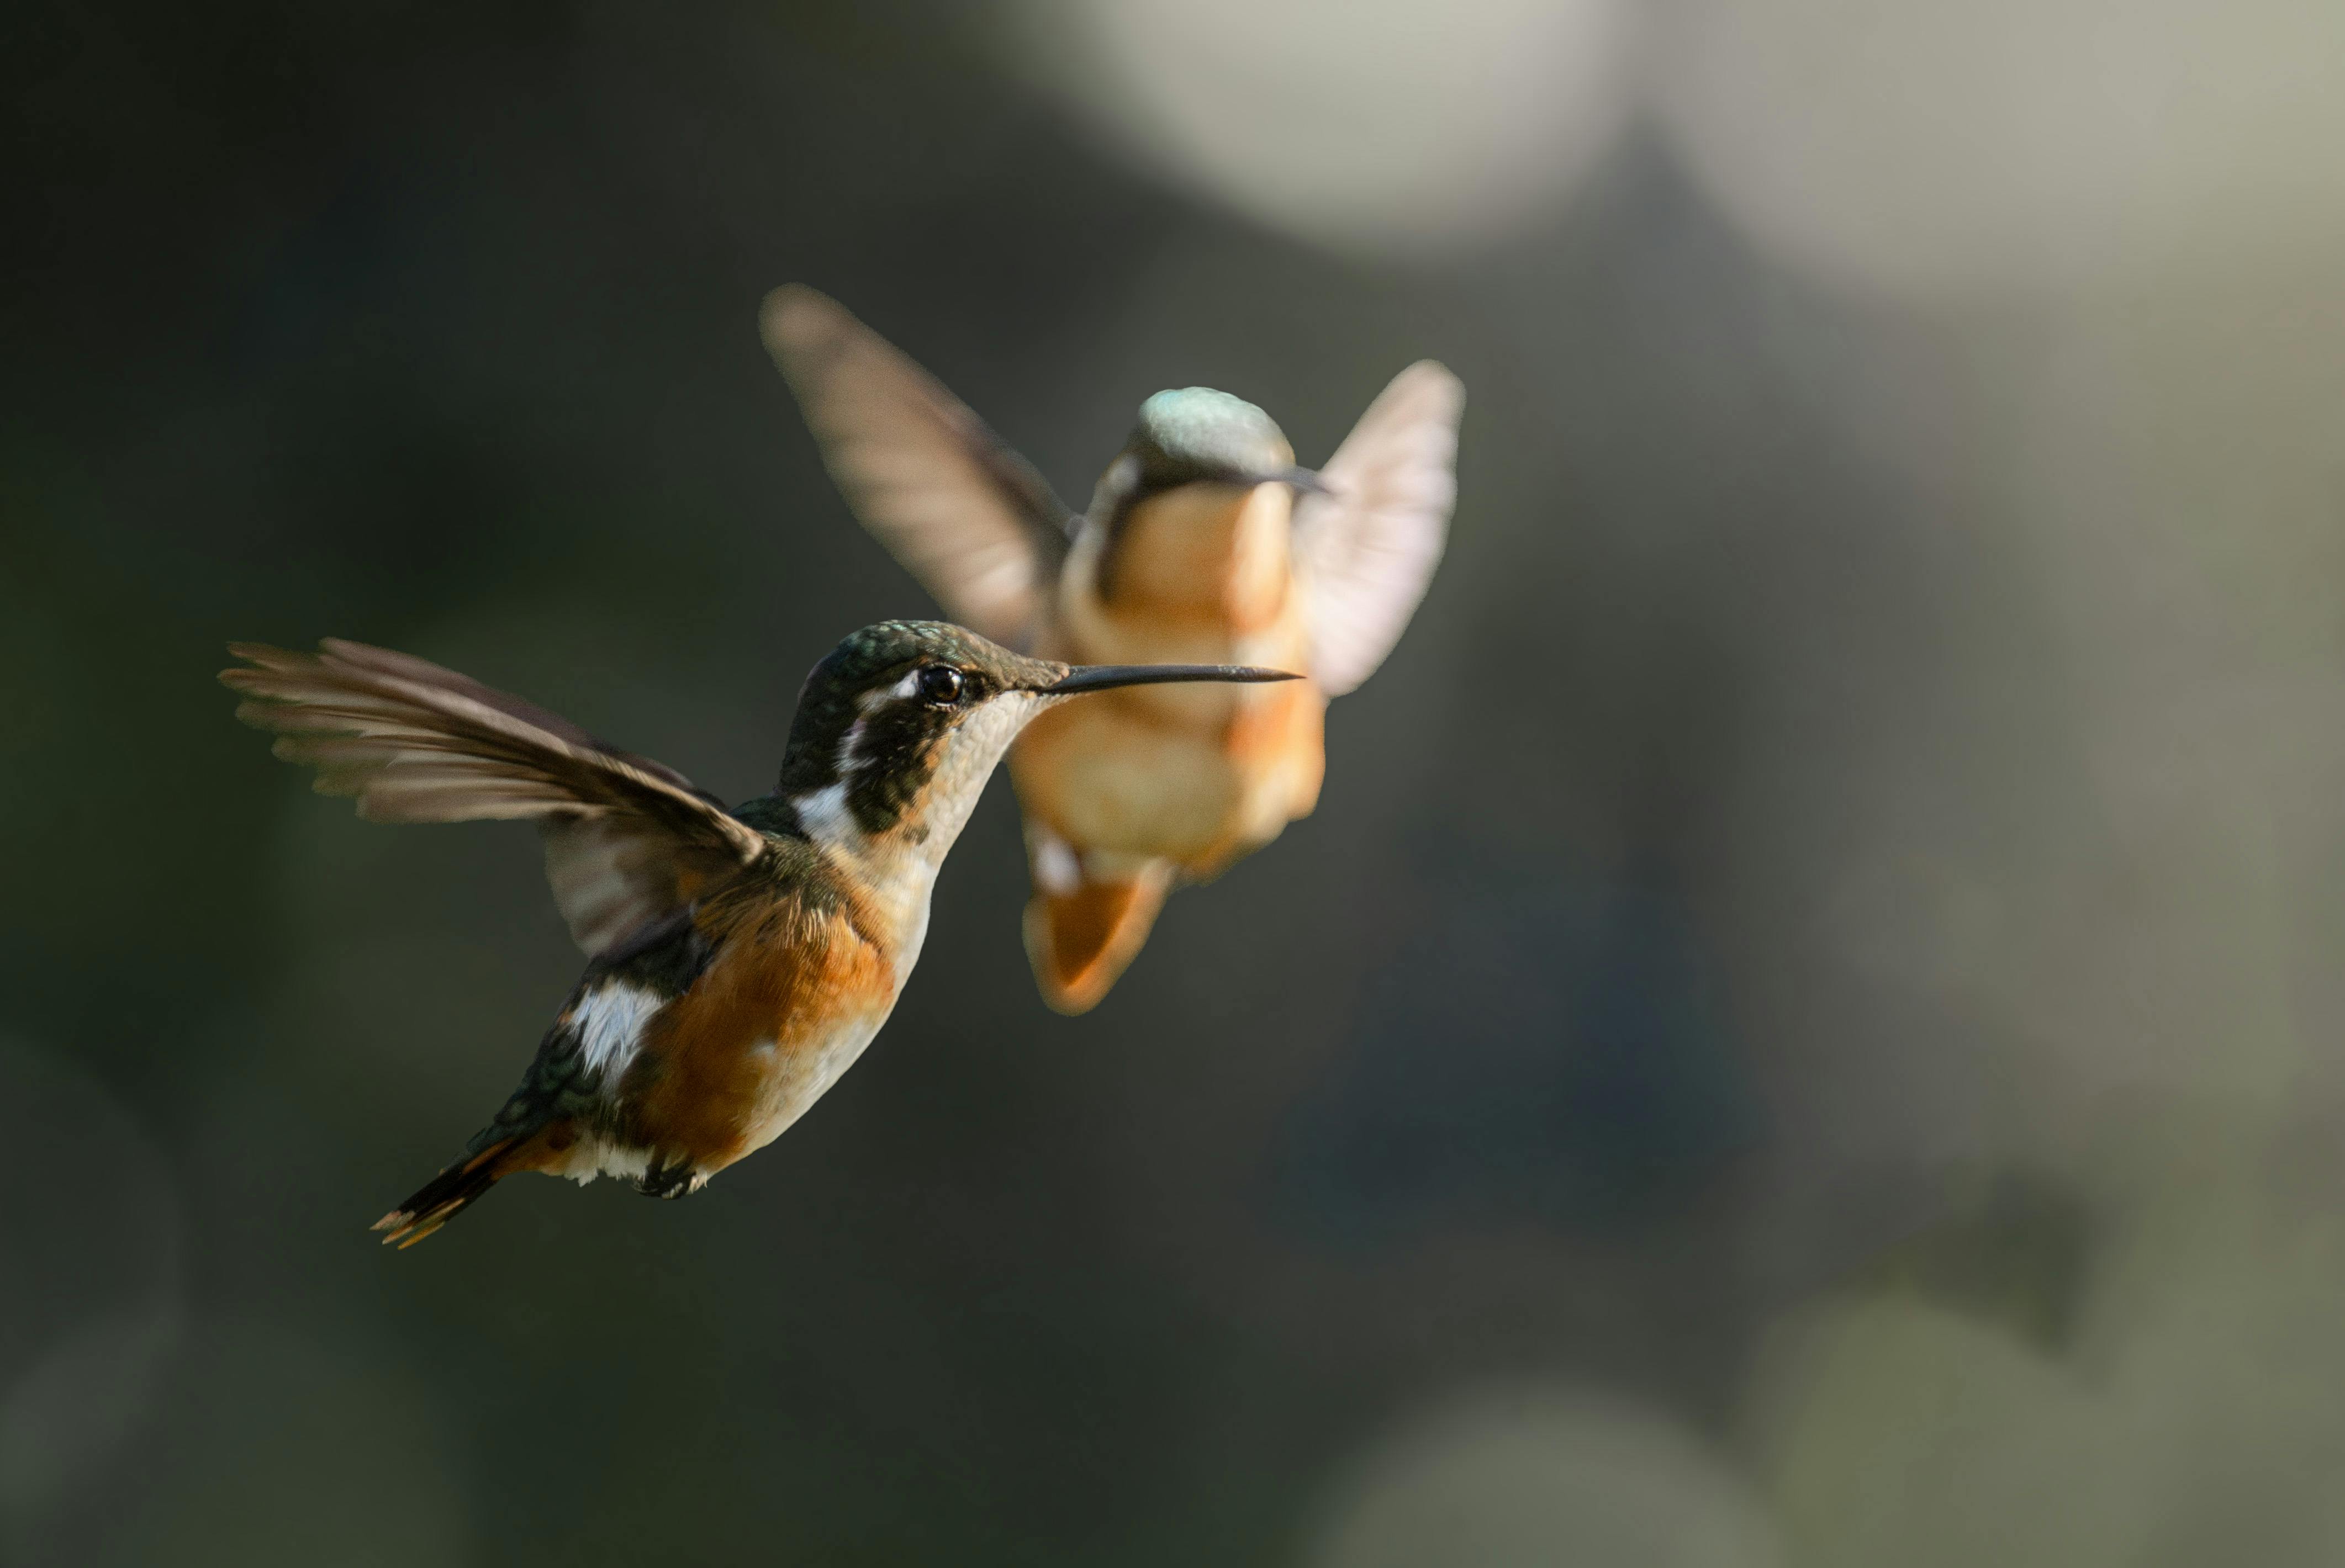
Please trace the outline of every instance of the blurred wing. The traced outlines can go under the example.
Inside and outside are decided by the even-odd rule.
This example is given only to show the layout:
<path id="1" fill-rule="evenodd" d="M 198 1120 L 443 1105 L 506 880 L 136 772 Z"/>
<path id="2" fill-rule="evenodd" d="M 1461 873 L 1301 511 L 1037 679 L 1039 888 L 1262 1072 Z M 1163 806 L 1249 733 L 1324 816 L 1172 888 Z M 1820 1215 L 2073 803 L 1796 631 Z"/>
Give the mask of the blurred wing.
<path id="1" fill-rule="evenodd" d="M 419 658 L 330 638 L 315 655 L 239 642 L 229 650 L 249 665 L 222 672 L 220 680 L 245 697 L 236 717 L 278 735 L 274 754 L 318 769 L 315 788 L 321 794 L 355 796 L 360 816 L 386 824 L 527 818 L 540 823 L 553 895 L 575 941 L 593 957 L 640 926 L 685 906 L 703 886 L 748 864 L 766 848 L 763 837 L 665 764 L 603 746 L 583 730 L 553 713 Z"/>
<path id="2" fill-rule="evenodd" d="M 931 377 L 832 299 L 794 284 L 768 295 L 760 318 L 764 339 L 801 404 L 831 472 L 860 521 L 930 592 L 949 618 L 1013 649 L 1029 646 L 1067 552 L 1072 512 L 1034 469 Z"/>
<path id="3" fill-rule="evenodd" d="M 1330 697 L 1350 693 L 1376 671 L 1400 636 L 1428 587 L 1442 552 L 1455 495 L 1454 460 L 1464 395 L 1463 384 L 1444 367 L 1428 359 L 1405 369 L 1371 405 L 1320 474 L 1331 494 L 1303 496 L 1295 516 L 1295 550 L 1310 598 L 1313 676 Z"/>

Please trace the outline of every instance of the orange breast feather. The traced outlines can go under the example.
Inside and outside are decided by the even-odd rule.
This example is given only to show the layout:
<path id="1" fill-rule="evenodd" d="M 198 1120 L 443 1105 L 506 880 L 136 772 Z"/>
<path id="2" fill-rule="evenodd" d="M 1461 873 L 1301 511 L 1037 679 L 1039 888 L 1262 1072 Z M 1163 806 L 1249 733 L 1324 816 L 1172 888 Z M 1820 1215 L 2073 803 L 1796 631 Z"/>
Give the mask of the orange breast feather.
<path id="1" fill-rule="evenodd" d="M 1193 875 L 1208 875 L 1315 808 L 1324 766 L 1324 697 L 1308 680 L 1269 685 L 1173 685 L 1132 688 L 1066 703 L 1038 715 L 1013 747 L 1009 764 L 1025 810 L 1074 847 L 1172 858 Z M 1105 594 L 1093 588 L 1100 568 L 1079 552 L 1043 652 L 1073 663 L 1241 662 L 1301 669 L 1309 645 L 1288 562 L 1288 492 L 1274 483 L 1233 496 L 1195 486 L 1138 508 L 1117 544 Z"/>
<path id="2" fill-rule="evenodd" d="M 891 1008 L 897 986 L 893 967 L 842 909 L 812 909 L 792 898 L 751 910 L 720 907 L 704 916 L 704 929 L 720 944 L 716 958 L 694 986 L 655 1020 L 622 1087 L 621 1101 L 634 1140 L 712 1174 L 770 1141 L 807 1108 L 858 1055 Z"/>

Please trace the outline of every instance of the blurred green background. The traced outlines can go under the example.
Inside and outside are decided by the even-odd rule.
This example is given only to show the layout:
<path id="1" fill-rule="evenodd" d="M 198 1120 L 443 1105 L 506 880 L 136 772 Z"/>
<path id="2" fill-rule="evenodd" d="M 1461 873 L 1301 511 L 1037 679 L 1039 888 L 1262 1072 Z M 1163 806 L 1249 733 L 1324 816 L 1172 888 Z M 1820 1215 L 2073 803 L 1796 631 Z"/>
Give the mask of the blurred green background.
<path id="1" fill-rule="evenodd" d="M 996 0 L 985 5 L 28 5 L 5 20 L 7 276 L 0 489 L 0 1553 L 21 1564 L 929 1563 L 1686 1568 L 2345 1562 L 2345 1229 L 2340 1223 L 2345 842 L 2345 11 L 2328 0 L 1824 4 L 1824 0 Z M 1183 895 L 1108 1004 L 1071 1022 L 1041 1008 L 1020 956 L 1018 824 L 998 786 L 943 877 L 925 961 L 875 1050 L 787 1138 L 682 1205 L 524 1180 L 412 1254 L 379 1251 L 363 1226 L 455 1152 L 506 1091 L 577 970 L 523 829 L 366 826 L 230 722 L 221 643 L 341 634 L 405 648 L 523 693 L 736 799 L 767 788 L 799 678 L 843 632 L 928 604 L 846 515 L 754 330 L 760 295 L 789 278 L 828 289 L 931 368 L 1080 498 L 1152 389 L 1203 381 L 1262 402 L 1316 462 L 1401 364 L 1438 356 L 1470 389 L 1453 550 L 1416 625 L 1376 680 L 1333 710 L 1323 807 L 1213 887 Z"/>

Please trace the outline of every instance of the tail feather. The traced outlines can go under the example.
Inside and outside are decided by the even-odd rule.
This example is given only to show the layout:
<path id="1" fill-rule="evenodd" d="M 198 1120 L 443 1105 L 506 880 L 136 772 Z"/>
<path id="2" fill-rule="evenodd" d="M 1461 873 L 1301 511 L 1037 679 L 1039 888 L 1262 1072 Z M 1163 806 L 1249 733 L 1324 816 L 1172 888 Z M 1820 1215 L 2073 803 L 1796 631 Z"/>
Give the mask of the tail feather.
<path id="1" fill-rule="evenodd" d="M 390 1232 L 383 1241 L 404 1249 L 426 1238 L 482 1197 L 514 1167 L 505 1158 L 522 1139 L 509 1138 L 493 1143 L 464 1159 L 447 1168 L 371 1227 L 374 1230 Z"/>
<path id="2" fill-rule="evenodd" d="M 1088 1012 L 1103 998 L 1144 945 L 1171 885 L 1171 865 L 1159 861 L 1146 863 L 1134 875 L 1109 879 L 1085 875 L 1058 888 L 1038 884 L 1024 917 L 1026 947 L 1044 1001 L 1054 1010 L 1070 1016 Z"/>

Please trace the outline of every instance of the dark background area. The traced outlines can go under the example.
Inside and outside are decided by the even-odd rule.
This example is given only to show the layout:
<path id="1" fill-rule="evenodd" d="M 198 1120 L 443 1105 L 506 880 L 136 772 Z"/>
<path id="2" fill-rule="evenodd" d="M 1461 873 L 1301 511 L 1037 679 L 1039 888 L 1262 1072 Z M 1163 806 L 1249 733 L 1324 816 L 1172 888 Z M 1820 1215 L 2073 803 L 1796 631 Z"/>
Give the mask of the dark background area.
<path id="1" fill-rule="evenodd" d="M 8 349 L 0 367 L 0 1548 L 29 1563 L 2320 1563 L 2345 1551 L 2335 963 L 2345 730 L 2336 713 L 2345 309 L 2335 227 L 2270 233 L 2225 207 L 2131 269 L 2071 263 L 2056 225 L 1954 278 L 1752 213 L 1668 77 L 1554 198 L 1493 233 L 1420 250 L 1289 229 L 1162 170 L 1037 84 L 1000 13 L 895 5 L 273 7 L 27 5 L 5 24 Z M 455 665 L 741 798 L 768 788 L 799 679 L 844 632 L 929 605 L 846 514 L 754 329 L 762 293 L 793 278 L 829 290 L 930 368 L 1079 497 L 1154 389 L 1203 381 L 1261 402 L 1316 462 L 1400 365 L 1437 356 L 1469 387 L 1453 548 L 1416 623 L 1376 680 L 1333 708 L 1322 808 L 1213 886 L 1183 894 L 1108 1004 L 1076 1021 L 1041 1007 L 1018 943 L 1024 867 L 1006 784 L 990 795 L 941 882 L 924 962 L 874 1050 L 789 1136 L 686 1204 L 518 1181 L 418 1252 L 378 1251 L 364 1225 L 453 1154 L 504 1094 L 577 968 L 520 828 L 381 829 L 308 794 L 211 683 L 228 639 L 363 638 Z M 2192 120 L 2144 167 L 2187 162 Z"/>

